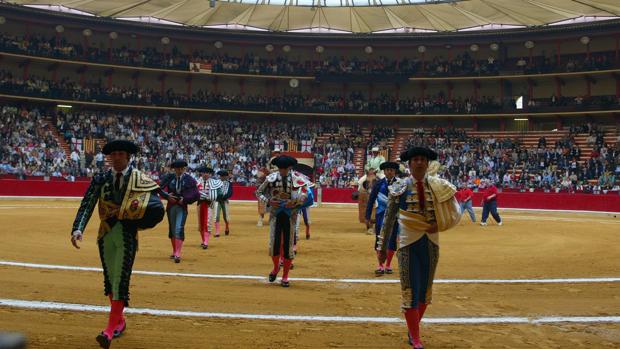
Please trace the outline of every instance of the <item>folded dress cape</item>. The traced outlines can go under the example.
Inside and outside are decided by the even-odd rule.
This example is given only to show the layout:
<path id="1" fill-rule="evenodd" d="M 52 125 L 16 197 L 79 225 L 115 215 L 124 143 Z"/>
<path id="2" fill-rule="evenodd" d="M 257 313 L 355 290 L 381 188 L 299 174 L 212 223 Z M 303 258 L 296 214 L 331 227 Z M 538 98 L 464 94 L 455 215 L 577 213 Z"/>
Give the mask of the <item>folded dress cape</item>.
<path id="1" fill-rule="evenodd" d="M 435 216 L 438 227 L 438 231 L 445 231 L 455 226 L 459 222 L 461 217 L 458 203 L 454 195 L 456 192 L 456 187 L 446 180 L 435 176 L 428 175 L 427 180 L 432 193 L 435 210 Z M 399 223 L 404 225 L 408 228 L 420 231 L 425 230 L 430 226 L 424 216 L 402 210 L 399 211 L 400 219 Z M 404 179 L 396 182 L 390 186 L 390 195 L 399 196 L 405 192 L 411 179 Z"/>

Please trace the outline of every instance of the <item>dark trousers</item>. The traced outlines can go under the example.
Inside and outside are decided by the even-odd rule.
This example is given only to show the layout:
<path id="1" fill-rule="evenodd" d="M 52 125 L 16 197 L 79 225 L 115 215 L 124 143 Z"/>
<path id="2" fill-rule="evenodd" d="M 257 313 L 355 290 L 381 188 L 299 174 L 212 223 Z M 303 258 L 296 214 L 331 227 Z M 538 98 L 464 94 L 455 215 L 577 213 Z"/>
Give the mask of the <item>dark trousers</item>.
<path id="1" fill-rule="evenodd" d="M 496 200 L 492 200 L 488 202 L 484 202 L 482 215 L 481 222 L 484 223 L 486 222 L 490 212 L 496 222 L 499 223 L 501 222 L 501 219 L 497 211 L 497 205 Z"/>
<path id="2" fill-rule="evenodd" d="M 275 233 L 273 247 L 273 256 L 280 256 L 280 248 L 282 245 L 283 249 L 284 257 L 288 258 L 290 250 L 291 235 L 291 225 L 290 218 L 285 212 L 281 212 L 276 216 Z"/>

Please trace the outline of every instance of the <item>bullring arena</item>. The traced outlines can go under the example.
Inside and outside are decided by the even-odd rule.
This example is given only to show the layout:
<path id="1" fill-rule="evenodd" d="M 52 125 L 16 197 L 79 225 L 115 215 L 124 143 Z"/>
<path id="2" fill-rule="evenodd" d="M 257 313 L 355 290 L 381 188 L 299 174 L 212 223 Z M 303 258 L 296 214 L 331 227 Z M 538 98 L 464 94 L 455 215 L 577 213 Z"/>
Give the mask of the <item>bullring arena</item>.
<path id="1" fill-rule="evenodd" d="M 620 0 L 1 0 L 0 13 L 0 349 L 270 349 L 295 348 L 442 349 L 551 348 L 620 349 Z M 311 228 L 300 224 L 296 256 L 292 253 L 291 234 L 309 206 Z"/>
<path id="2" fill-rule="evenodd" d="M 199 247 L 195 209 L 189 214 L 184 262 L 176 265 L 167 258 L 169 251 L 166 224 L 142 233 L 134 271 L 127 335 L 114 342 L 118 348 L 406 348 L 406 327 L 399 314 L 400 292 L 396 276 L 374 277 L 373 237 L 357 221 L 357 207 L 325 205 L 312 209 L 312 239 L 301 241 L 289 290 L 265 280 L 271 264 L 266 256 L 268 227 L 256 227 L 256 204 L 233 202 L 231 234 L 214 240 L 206 252 Z M 464 218 L 455 229 L 441 234 L 441 254 L 433 302 L 422 325 L 427 348 L 615 348 L 620 347 L 620 277 L 619 220 L 612 214 L 501 211 L 505 224 L 482 227 Z M 95 348 L 93 337 L 106 318 L 107 300 L 102 294 L 102 278 L 95 245 L 96 224 L 89 225 L 80 251 L 70 247 L 69 233 L 78 202 L 73 200 L 0 200 L 2 232 L 0 271 L 0 328 L 24 332 L 28 337 L 32 348 Z"/>

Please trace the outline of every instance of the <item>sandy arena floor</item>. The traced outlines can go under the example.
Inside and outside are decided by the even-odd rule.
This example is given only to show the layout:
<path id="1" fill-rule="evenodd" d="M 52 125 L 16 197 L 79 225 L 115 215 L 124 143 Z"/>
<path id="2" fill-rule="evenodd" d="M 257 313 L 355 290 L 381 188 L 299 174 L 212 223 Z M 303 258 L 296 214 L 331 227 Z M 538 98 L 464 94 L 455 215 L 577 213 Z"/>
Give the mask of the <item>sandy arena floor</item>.
<path id="1" fill-rule="evenodd" d="M 374 236 L 366 235 L 362 225 L 357 223 L 357 209 L 351 206 L 312 208 L 312 239 L 301 241 L 292 278 L 317 278 L 321 280 L 292 280 L 289 290 L 267 282 L 265 277 L 272 266 L 267 251 L 268 227 L 256 227 L 256 204 L 232 203 L 231 235 L 212 239 L 208 251 L 201 250 L 194 206 L 188 219 L 182 264 L 175 264 L 167 258 L 170 253 L 166 222 L 140 235 L 140 248 L 134 270 L 156 272 L 150 275 L 137 273 L 132 277 L 131 308 L 147 308 L 151 311 L 192 311 L 193 317 L 170 314 L 150 315 L 129 314 L 127 334 L 113 343 L 113 348 L 407 348 L 405 323 L 393 321 L 401 318 L 399 310 L 400 295 L 398 283 L 381 281 L 396 280 L 396 275 L 374 278 Z M 504 226 L 481 227 L 465 219 L 458 227 L 441 235 L 441 255 L 434 292 L 434 303 L 427 312 L 428 321 L 421 327 L 425 348 L 620 348 L 620 221 L 611 215 L 503 212 Z M 78 201 L 26 200 L 0 200 L 0 330 L 22 331 L 28 335 L 31 348 L 98 348 L 94 338 L 106 323 L 106 313 L 96 311 L 52 310 L 40 308 L 49 304 L 37 303 L 35 309 L 11 306 L 17 301 L 68 303 L 93 306 L 106 306 L 101 272 L 89 270 L 75 270 L 70 267 L 100 267 L 95 241 L 98 218 L 93 216 L 80 250 L 74 250 L 69 241 L 71 226 L 78 205 Z M 295 320 L 252 319 L 238 314 L 302 316 Z M 550 317 L 564 317 L 572 322 L 545 322 Z M 548 280 L 548 282 L 513 282 L 524 279 Z M 615 278 L 611 280 L 567 280 L 584 278 Z M 212 317 L 213 313 L 224 313 L 230 318 Z M 508 318 L 519 323 L 497 323 Z M 214 279 L 211 274 L 228 276 Z M 330 317 L 311 320 L 310 316 Z M 12 265 L 6 262 L 32 263 Z M 482 278 L 489 282 L 471 282 Z M 468 320 L 476 323 L 453 323 Z"/>

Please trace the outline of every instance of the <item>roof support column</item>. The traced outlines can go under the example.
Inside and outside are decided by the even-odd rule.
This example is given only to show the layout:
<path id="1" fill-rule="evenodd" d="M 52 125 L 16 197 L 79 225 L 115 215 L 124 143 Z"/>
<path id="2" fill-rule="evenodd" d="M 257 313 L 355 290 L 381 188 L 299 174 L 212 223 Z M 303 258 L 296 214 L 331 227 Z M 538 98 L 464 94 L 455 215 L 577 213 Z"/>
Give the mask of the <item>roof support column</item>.
<path id="1" fill-rule="evenodd" d="M 112 60 L 113 39 L 109 36 L 108 37 L 108 60 Z"/>
<path id="2" fill-rule="evenodd" d="M 59 65 L 57 64 L 56 63 L 52 69 L 52 81 L 57 82 L 58 82 L 58 69 Z"/>
<path id="3" fill-rule="evenodd" d="M 504 79 L 499 79 L 499 97 L 502 104 L 504 103 L 504 93 L 505 95 L 504 86 Z"/>
<path id="4" fill-rule="evenodd" d="M 105 71 L 105 75 L 107 78 L 107 88 L 108 90 L 112 88 L 112 79 L 114 71 L 113 69 L 108 69 Z"/>
<path id="5" fill-rule="evenodd" d="M 132 76 L 132 78 L 134 82 L 134 87 L 135 89 L 139 89 L 139 79 L 140 73 L 139 71 L 135 71 Z"/>
<path id="6" fill-rule="evenodd" d="M 191 99 L 192 93 L 192 84 L 193 78 L 192 80 L 192 75 L 188 75 L 186 76 L 187 94 L 187 98 L 190 99 Z"/>
<path id="7" fill-rule="evenodd" d="M 27 60 L 22 63 L 23 73 L 23 80 L 28 80 L 29 76 L 30 61 L 28 60 Z"/>
<path id="8" fill-rule="evenodd" d="M 616 66 L 619 63 L 620 59 L 620 36 L 616 35 Z"/>
<path id="9" fill-rule="evenodd" d="M 88 54 L 89 43 L 88 36 L 84 35 L 83 36 L 83 56 L 85 58 L 87 58 Z"/>
<path id="10" fill-rule="evenodd" d="M 166 84 L 166 74 L 164 73 L 162 73 L 158 78 L 160 82 L 160 94 L 163 98 L 164 92 L 165 94 Z"/>
<path id="11" fill-rule="evenodd" d="M 473 83 L 474 97 L 474 101 L 478 102 L 479 100 L 479 95 L 480 83 L 478 80 L 474 80 Z"/>

